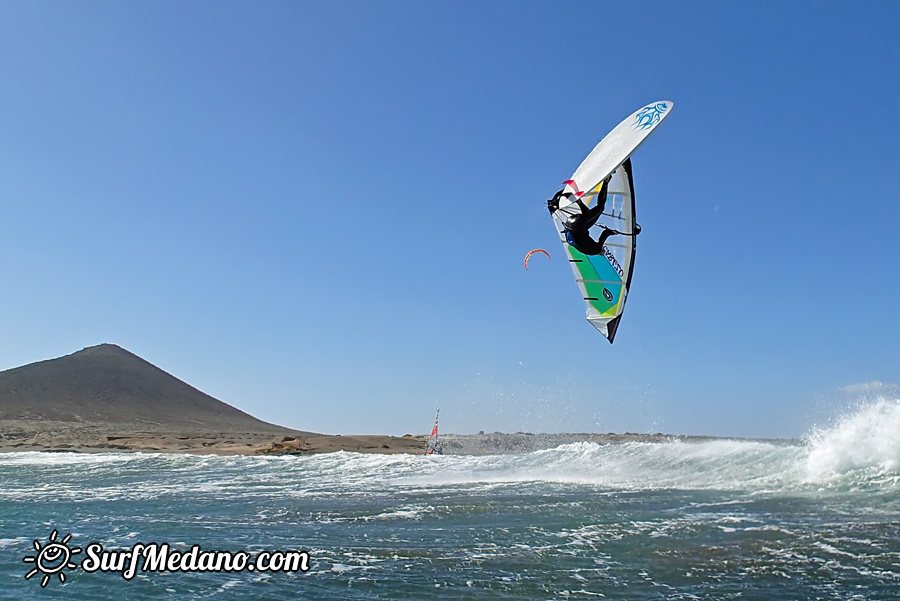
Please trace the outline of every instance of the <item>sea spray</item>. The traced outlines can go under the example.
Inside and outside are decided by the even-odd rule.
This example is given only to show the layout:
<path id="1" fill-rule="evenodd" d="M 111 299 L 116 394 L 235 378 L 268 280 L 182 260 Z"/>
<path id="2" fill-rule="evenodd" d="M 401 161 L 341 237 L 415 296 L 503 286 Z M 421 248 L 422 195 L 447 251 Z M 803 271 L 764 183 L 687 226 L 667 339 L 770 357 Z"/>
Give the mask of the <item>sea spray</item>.
<path id="1" fill-rule="evenodd" d="M 438 469 L 414 472 L 397 480 L 397 484 L 415 484 L 439 486 L 488 485 L 523 483 L 549 483 L 593 486 L 602 489 L 639 491 L 661 489 L 769 490 L 791 485 L 797 481 L 796 466 L 807 451 L 801 445 L 724 439 L 701 442 L 632 442 L 609 444 L 586 442 L 564 444 L 554 448 L 530 453 L 445 459 Z"/>
<path id="2" fill-rule="evenodd" d="M 816 430 L 809 438 L 809 449 L 806 464 L 807 481 L 829 483 L 845 481 L 857 485 L 868 481 L 882 486 L 900 483 L 900 408 L 900 400 L 882 397 L 875 400 L 861 403 L 854 412 L 841 417 L 832 428 Z"/>

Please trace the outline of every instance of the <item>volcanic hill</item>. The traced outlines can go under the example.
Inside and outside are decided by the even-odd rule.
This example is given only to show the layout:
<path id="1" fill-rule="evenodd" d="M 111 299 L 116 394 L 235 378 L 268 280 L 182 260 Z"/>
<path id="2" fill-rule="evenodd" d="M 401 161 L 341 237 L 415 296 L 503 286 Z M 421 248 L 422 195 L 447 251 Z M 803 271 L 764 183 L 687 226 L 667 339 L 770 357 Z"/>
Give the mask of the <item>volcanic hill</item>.
<path id="1" fill-rule="evenodd" d="M 0 451 L 80 451 L 91 452 L 117 450 L 187 453 L 245 454 L 305 454 L 344 450 L 381 453 L 422 453 L 425 437 L 364 435 L 360 436 L 325 435 L 293 430 L 263 421 L 196 389 L 128 351 L 112 344 L 101 344 L 58 358 L 39 362 L 0 372 Z"/>
<path id="2" fill-rule="evenodd" d="M 60 358 L 43 361 L 0 372 L 0 420 L 45 420 L 63 422 L 100 422 L 114 424 L 143 425 L 173 430 L 199 428 L 212 431 L 244 431 L 286 433 L 289 429 L 262 421 L 198 390 L 124 349 L 112 344 L 100 344 Z"/>

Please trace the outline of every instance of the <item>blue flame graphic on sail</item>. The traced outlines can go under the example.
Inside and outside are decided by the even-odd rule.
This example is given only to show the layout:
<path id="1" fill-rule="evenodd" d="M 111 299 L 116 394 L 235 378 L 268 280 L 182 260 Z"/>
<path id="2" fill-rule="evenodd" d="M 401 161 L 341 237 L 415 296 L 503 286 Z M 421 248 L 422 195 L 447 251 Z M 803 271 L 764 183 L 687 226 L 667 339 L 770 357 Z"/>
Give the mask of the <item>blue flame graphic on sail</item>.
<path id="1" fill-rule="evenodd" d="M 660 121 L 662 114 L 668 110 L 667 103 L 661 102 L 656 104 L 645 107 L 638 112 L 635 117 L 634 130 L 644 130 L 649 128 Z"/>

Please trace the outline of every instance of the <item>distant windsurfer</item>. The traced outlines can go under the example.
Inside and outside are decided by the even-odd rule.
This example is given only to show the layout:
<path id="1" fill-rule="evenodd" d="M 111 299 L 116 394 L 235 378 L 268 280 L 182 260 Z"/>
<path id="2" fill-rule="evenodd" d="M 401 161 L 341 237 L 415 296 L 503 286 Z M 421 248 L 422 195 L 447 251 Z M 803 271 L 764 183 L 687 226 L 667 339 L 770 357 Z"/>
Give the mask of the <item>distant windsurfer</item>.
<path id="1" fill-rule="evenodd" d="M 609 175 L 603 182 L 597 196 L 597 204 L 589 209 L 579 197 L 575 201 L 580 210 L 579 214 L 569 216 L 564 222 L 566 242 L 585 255 L 599 255 L 604 253 L 603 249 L 609 237 L 622 233 L 599 224 L 603 230 L 596 241 L 589 234 L 590 228 L 595 225 L 603 212 L 608 198 L 608 185 L 613 175 Z M 564 196 L 571 199 L 571 194 L 565 194 L 561 189 L 553 198 L 547 201 L 548 209 L 552 215 L 558 210 L 560 199 Z M 640 229 L 636 224 L 635 234 L 639 233 Z"/>
<path id="2" fill-rule="evenodd" d="M 438 438 L 438 428 L 439 410 L 438 408 L 436 415 L 432 431 L 425 450 L 425 455 L 438 454 L 443 455 L 443 448 L 441 443 Z"/>

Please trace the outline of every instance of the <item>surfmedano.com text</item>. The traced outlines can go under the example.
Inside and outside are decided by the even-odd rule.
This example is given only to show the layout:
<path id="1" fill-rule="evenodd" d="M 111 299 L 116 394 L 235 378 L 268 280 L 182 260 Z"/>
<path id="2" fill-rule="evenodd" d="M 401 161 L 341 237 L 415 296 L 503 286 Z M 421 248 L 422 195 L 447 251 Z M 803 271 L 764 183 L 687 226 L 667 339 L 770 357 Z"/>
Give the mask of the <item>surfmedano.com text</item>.
<path id="1" fill-rule="evenodd" d="M 85 547 L 86 556 L 81 563 L 81 568 L 86 572 L 119 572 L 125 580 L 131 580 L 139 572 L 235 572 L 246 571 L 273 572 L 307 572 L 309 568 L 309 554 L 304 551 L 263 551 L 253 554 L 243 551 L 232 552 L 222 551 L 202 551 L 199 545 L 194 545 L 186 552 L 173 551 L 167 543 L 134 544 L 131 548 L 105 551 L 100 543 L 94 542 Z"/>

